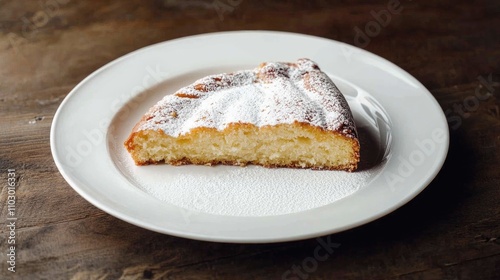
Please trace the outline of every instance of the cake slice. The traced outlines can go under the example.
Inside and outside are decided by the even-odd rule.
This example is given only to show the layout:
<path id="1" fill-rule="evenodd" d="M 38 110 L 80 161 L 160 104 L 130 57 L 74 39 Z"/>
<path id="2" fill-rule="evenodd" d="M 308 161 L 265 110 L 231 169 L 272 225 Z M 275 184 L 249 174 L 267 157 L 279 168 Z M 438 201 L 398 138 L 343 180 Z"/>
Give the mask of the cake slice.
<path id="1" fill-rule="evenodd" d="M 254 70 L 247 70 L 226 74 L 212 75 L 201 79 L 171 95 L 166 96 L 149 110 L 135 126 L 124 145 L 138 166 L 163 162 L 174 165 L 193 164 L 212 165 L 217 164 L 240 165 L 254 164 L 269 167 L 289 167 L 354 171 L 359 161 L 359 144 L 354 121 L 346 100 L 329 77 L 319 69 L 316 63 L 308 59 L 300 59 L 293 63 L 263 63 Z"/>

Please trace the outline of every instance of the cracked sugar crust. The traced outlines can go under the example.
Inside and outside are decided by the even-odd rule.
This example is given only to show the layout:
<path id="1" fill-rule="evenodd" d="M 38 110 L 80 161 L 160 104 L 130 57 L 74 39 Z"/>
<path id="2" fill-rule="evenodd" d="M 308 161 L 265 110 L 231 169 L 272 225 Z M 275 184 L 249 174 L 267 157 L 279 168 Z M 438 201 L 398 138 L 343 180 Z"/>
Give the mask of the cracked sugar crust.
<path id="1" fill-rule="evenodd" d="M 308 59 L 300 59 L 293 63 L 285 63 L 281 62 L 263 63 L 258 67 L 254 69 L 208 76 L 197 81 L 171 95 L 166 96 L 149 110 L 133 131 L 150 130 L 162 130 L 165 134 L 175 137 L 188 133 L 194 128 L 201 127 L 215 128 L 222 131 L 232 123 L 245 123 L 252 124 L 258 127 L 299 122 L 304 123 L 327 130 L 337 132 L 349 138 L 357 138 L 357 133 L 350 109 L 344 97 L 329 77 L 321 71 L 316 63 Z"/>

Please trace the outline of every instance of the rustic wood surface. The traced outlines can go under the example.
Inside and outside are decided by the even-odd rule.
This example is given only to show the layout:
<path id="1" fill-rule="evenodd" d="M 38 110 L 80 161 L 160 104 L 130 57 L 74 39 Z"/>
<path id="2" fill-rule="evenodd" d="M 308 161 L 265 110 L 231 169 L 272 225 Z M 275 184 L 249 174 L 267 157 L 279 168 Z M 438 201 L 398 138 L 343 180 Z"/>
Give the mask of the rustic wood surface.
<path id="1" fill-rule="evenodd" d="M 400 0 L 400 14 L 392 14 L 390 22 L 364 44 L 355 38 L 355 28 L 364 29 L 367 23 L 374 20 L 373 12 L 389 9 L 396 1 L 297 1 L 204 0 L 98 1 L 53 0 L 28 1 L 2 0 L 0 4 L 0 136 L 1 189 L 0 236 L 0 279 L 282 279 L 372 279 L 500 279 L 500 21 L 500 1 L 422 1 Z M 451 141 L 448 157 L 441 172 L 425 191 L 409 203 L 388 216 L 358 228 L 324 237 L 340 245 L 329 257 L 307 273 L 284 274 L 311 256 L 319 243 L 314 239 L 284 243 L 247 245 L 204 242 L 163 235 L 134 226 L 104 213 L 79 196 L 65 181 L 57 170 L 50 152 L 49 133 L 54 114 L 63 99 L 75 85 L 99 67 L 129 52 L 154 43 L 190 35 L 210 32 L 243 29 L 282 30 L 322 36 L 362 47 L 395 63 L 416 77 L 432 92 L 449 118 Z M 16 273 L 8 272 L 7 184 L 8 168 L 14 168 L 18 183 L 16 197 Z M 485 100 L 473 100 L 477 90 L 492 92 Z M 487 80 L 481 86 L 479 76 Z"/>

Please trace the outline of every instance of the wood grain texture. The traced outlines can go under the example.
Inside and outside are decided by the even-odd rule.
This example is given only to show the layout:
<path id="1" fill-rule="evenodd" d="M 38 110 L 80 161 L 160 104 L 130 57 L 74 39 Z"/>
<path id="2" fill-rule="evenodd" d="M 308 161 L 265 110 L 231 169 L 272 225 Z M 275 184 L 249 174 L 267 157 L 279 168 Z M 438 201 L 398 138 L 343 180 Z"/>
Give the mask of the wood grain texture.
<path id="1" fill-rule="evenodd" d="M 363 29 L 374 18 L 373 14 L 388 8 L 389 1 L 253 1 L 245 0 L 220 16 L 214 7 L 217 0 L 90 1 L 58 0 L 26 1 L 0 1 L 0 160 L 2 187 L 0 195 L 0 279 L 281 279 L 284 275 L 294 279 L 500 279 L 500 80 L 500 2 L 492 0 L 471 1 L 401 1 L 401 14 L 391 14 L 391 20 L 365 45 L 356 43 L 355 28 Z M 319 242 L 315 239 L 276 244 L 246 245 L 201 242 L 159 234 L 125 223 L 95 208 L 72 190 L 59 173 L 52 159 L 49 141 L 50 126 L 55 112 L 63 99 L 76 84 L 99 67 L 129 52 L 154 43 L 195 34 L 242 29 L 278 30 L 322 36 L 362 47 L 393 62 L 413 75 L 429 89 L 450 119 L 451 147 L 444 168 L 426 190 L 408 204 L 386 217 L 352 230 L 324 237 L 341 245 L 310 273 L 285 274 L 313 254 Z M 8 273 L 6 260 L 8 231 L 6 227 L 7 168 L 15 168 L 19 184 L 17 190 L 17 273 Z M 493 92 L 470 110 L 458 113 L 456 108 L 472 100 L 478 90 Z M 490 81 L 490 88 L 481 84 L 478 76 Z"/>

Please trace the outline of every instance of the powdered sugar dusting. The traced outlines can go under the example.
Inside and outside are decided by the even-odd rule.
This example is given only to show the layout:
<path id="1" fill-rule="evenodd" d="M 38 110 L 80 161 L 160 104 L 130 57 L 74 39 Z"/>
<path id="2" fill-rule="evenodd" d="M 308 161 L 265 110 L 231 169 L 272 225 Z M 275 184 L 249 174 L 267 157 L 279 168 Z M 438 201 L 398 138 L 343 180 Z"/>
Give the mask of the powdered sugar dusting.
<path id="1" fill-rule="evenodd" d="M 168 95 L 151 108 L 137 130 L 162 130 L 167 134 L 175 137 L 187 133 L 195 127 L 207 127 L 222 130 L 232 123 L 247 123 L 259 126 L 298 122 L 305 123 L 325 129 L 339 132 L 349 137 L 356 137 L 356 130 L 349 107 L 344 97 L 327 75 L 320 70 L 317 64 L 307 59 L 300 59 L 295 63 L 265 63 L 253 70 L 240 71 L 232 73 L 208 76 L 186 87 L 182 88 L 172 95 Z"/>

